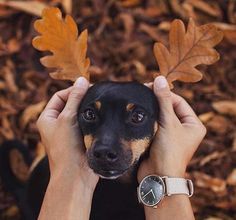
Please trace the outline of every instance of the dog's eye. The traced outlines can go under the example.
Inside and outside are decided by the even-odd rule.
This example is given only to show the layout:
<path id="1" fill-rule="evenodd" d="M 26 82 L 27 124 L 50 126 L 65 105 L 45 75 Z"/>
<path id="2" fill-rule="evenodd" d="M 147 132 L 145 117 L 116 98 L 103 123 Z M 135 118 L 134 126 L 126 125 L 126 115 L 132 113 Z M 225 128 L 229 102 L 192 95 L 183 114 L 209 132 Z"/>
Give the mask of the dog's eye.
<path id="1" fill-rule="evenodd" d="M 83 114 L 84 119 L 88 121 L 94 121 L 96 118 L 95 112 L 91 109 L 86 109 Z"/>
<path id="2" fill-rule="evenodd" d="M 131 119 L 132 122 L 135 123 L 139 123 L 143 121 L 145 116 L 145 113 L 141 112 L 137 112 L 137 111 L 133 113 Z"/>

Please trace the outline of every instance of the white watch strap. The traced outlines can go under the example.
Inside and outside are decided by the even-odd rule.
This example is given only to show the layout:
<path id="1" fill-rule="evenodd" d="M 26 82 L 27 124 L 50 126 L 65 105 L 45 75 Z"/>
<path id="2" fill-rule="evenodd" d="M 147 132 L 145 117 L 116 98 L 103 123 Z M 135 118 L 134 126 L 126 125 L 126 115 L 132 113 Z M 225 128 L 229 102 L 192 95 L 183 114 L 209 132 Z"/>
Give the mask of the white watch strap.
<path id="1" fill-rule="evenodd" d="M 188 179 L 181 178 L 167 177 L 163 177 L 163 179 L 165 183 L 165 187 L 166 195 L 168 196 L 176 194 L 185 194 L 189 196 L 190 198 L 193 194 L 194 190 L 192 181 Z"/>

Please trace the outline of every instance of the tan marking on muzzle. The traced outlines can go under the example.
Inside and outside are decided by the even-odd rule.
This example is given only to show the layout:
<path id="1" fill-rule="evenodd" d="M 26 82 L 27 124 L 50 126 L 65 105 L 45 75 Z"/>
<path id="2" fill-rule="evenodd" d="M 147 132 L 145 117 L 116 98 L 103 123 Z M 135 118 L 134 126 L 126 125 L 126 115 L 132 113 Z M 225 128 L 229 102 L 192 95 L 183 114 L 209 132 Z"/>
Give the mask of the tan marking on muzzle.
<path id="1" fill-rule="evenodd" d="M 135 160 L 140 158 L 140 157 L 146 150 L 149 146 L 151 141 L 151 139 L 146 137 L 146 138 L 141 139 L 137 139 L 129 141 L 127 141 L 123 140 L 122 142 L 125 146 L 130 148 L 132 152 L 133 157 L 132 160 L 132 164 L 133 164 Z"/>
<path id="2" fill-rule="evenodd" d="M 84 142 L 86 149 L 89 149 L 90 148 L 92 144 L 94 139 L 92 135 L 85 135 L 84 138 Z"/>
<path id="3" fill-rule="evenodd" d="M 128 105 L 127 103 L 126 109 L 127 111 L 131 111 L 134 107 L 135 105 L 133 103 L 129 103 Z"/>
<path id="4" fill-rule="evenodd" d="M 99 110 L 101 109 L 101 102 L 100 101 L 96 101 L 95 103 L 95 107 Z"/>

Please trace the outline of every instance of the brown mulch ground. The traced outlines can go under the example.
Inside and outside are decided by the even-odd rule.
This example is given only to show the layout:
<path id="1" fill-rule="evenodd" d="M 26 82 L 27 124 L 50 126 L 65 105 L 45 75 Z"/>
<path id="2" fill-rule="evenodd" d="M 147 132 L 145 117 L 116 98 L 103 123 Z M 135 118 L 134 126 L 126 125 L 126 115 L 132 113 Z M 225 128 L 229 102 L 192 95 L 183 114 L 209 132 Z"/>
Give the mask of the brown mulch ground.
<path id="1" fill-rule="evenodd" d="M 23 1 L 23 5 L 19 6 L 13 4 L 7 8 L 5 2 L 0 0 L 0 143 L 8 139 L 16 138 L 25 141 L 34 156 L 39 137 L 35 124 L 38 115 L 51 95 L 57 90 L 67 87 L 69 83 L 57 81 L 50 79 L 47 72 L 38 61 L 42 55 L 32 47 L 31 40 L 36 34 L 33 28 L 33 23 L 39 14 L 42 4 L 60 6 L 64 11 L 71 12 L 76 21 L 80 30 L 88 28 L 89 34 L 89 48 L 88 54 L 92 63 L 91 71 L 93 82 L 104 79 L 117 80 L 138 80 L 142 82 L 152 80 L 152 73 L 159 70 L 152 51 L 154 42 L 159 41 L 166 43 L 170 23 L 175 17 L 187 22 L 189 17 L 193 17 L 197 24 L 203 24 L 213 22 L 224 31 L 225 37 L 217 48 L 221 56 L 220 61 L 209 67 L 201 67 L 205 77 L 201 82 L 193 84 L 175 83 L 175 92 L 183 96 L 192 106 L 208 129 L 208 133 L 192 161 L 189 167 L 189 174 L 194 180 L 196 190 L 195 195 L 191 199 L 197 219 L 216 220 L 220 219 L 231 220 L 236 219 L 236 0 L 210 0 L 206 1 L 200 0 L 168 0 L 128 0 L 122 1 L 89 0 L 73 1 L 67 0 L 61 1 L 57 0 L 47 1 L 40 0 L 39 5 L 33 6 L 31 1 Z M 14 203 L 14 199 L 3 189 L 0 180 L 0 219 L 17 219 L 18 213 Z M 73 6 L 71 11 L 70 2 Z"/>

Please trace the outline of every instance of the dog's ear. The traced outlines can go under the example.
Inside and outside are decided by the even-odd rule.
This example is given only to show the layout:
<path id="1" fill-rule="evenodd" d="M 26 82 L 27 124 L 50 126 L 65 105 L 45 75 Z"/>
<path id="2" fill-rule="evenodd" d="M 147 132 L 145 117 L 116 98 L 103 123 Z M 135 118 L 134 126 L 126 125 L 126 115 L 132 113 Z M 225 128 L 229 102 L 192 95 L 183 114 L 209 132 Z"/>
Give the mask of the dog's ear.
<path id="1" fill-rule="evenodd" d="M 151 89 L 153 89 L 153 82 L 148 82 L 150 83 L 144 83 L 144 85 Z"/>

